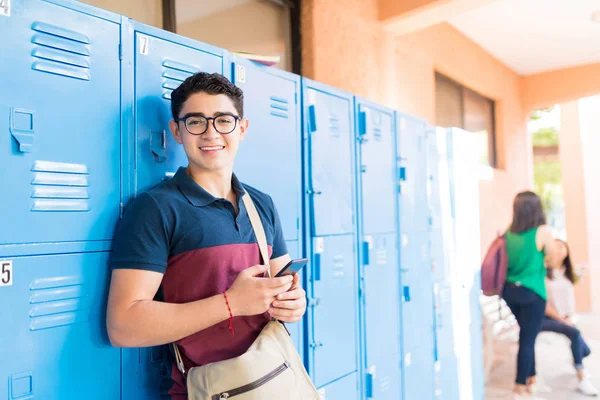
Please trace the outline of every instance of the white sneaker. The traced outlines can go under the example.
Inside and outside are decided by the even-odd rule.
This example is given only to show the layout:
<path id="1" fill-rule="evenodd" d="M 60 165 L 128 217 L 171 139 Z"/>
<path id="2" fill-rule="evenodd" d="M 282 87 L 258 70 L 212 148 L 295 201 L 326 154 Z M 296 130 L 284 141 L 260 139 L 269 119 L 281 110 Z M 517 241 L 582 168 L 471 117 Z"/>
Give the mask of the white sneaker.
<path id="1" fill-rule="evenodd" d="M 577 387 L 577 391 L 587 396 L 598 396 L 598 392 L 589 379 L 585 379 L 581 381 L 580 381 Z"/>

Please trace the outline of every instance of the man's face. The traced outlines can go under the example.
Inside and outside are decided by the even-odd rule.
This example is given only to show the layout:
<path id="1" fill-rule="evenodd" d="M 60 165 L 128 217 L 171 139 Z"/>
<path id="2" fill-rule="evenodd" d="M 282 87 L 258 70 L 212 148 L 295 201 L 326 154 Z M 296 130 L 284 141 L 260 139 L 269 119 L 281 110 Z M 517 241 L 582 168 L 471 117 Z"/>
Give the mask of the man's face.
<path id="1" fill-rule="evenodd" d="M 170 121 L 170 128 L 176 141 L 183 146 L 190 164 L 203 170 L 210 171 L 218 171 L 226 169 L 232 170 L 235 157 L 237 153 L 240 141 L 244 139 L 248 125 L 248 120 L 234 119 L 239 115 L 232 102 L 225 94 L 212 95 L 201 92 L 191 95 L 184 103 L 178 117 L 182 118 L 193 115 L 194 119 L 188 121 L 188 126 L 192 132 L 202 130 L 200 125 L 207 123 L 206 131 L 198 135 L 191 134 L 186 127 L 186 121 Z M 225 134 L 221 133 L 216 130 L 212 120 L 205 120 L 200 117 L 211 118 L 217 118 L 215 124 L 223 131 L 223 127 L 230 123 L 235 124 L 235 128 L 231 133 Z"/>

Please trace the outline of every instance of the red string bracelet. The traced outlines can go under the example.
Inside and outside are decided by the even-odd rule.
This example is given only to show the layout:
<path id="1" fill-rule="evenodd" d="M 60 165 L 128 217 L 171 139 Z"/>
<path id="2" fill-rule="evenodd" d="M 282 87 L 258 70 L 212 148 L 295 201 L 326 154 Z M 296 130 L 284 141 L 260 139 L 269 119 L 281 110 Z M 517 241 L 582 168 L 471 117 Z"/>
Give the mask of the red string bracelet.
<path id="1" fill-rule="evenodd" d="M 233 317 L 229 302 L 227 296 L 226 292 L 224 292 L 224 295 L 225 299 L 228 309 L 230 316 L 228 320 L 229 320 L 229 324 L 228 328 L 231 332 L 233 336 L 234 335 L 234 331 L 232 323 Z"/>

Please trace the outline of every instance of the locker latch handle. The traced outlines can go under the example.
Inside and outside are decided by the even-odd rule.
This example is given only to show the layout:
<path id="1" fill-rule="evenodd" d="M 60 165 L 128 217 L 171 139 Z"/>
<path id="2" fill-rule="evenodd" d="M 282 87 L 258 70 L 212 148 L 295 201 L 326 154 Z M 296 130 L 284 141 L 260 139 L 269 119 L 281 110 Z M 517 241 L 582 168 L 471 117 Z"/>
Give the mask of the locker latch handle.
<path id="1" fill-rule="evenodd" d="M 9 115 L 9 127 L 11 134 L 18 143 L 19 145 L 19 152 L 26 153 L 32 152 L 35 141 L 35 134 L 34 123 L 35 112 L 11 107 Z M 21 116 L 22 117 L 17 120 L 17 116 Z"/>
<path id="2" fill-rule="evenodd" d="M 166 129 L 160 132 L 151 131 L 150 146 L 152 152 L 155 156 L 157 163 L 163 163 L 167 160 L 166 145 Z M 160 144 L 155 143 L 155 141 L 160 141 Z M 158 140 L 156 140 L 157 138 L 158 135 Z"/>
<path id="3" fill-rule="evenodd" d="M 410 302 L 411 301 L 410 296 L 410 287 L 408 286 L 404 286 L 403 288 L 403 292 L 404 298 L 406 302 Z"/>
<path id="4" fill-rule="evenodd" d="M 398 168 L 398 177 L 400 181 L 406 181 L 406 167 L 402 166 Z"/>

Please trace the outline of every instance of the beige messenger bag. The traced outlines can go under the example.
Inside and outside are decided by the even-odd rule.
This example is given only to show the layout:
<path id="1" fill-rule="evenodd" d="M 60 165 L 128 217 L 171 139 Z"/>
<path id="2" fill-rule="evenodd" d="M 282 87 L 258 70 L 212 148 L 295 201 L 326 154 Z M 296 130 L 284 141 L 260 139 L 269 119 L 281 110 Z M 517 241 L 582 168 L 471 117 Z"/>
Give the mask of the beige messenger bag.
<path id="1" fill-rule="evenodd" d="M 193 368 L 187 371 L 187 384 L 188 400 L 217 400 L 221 399 L 244 400 L 319 400 L 320 396 L 307 373 L 285 326 L 280 321 L 270 320 L 246 353 L 238 357 Z M 260 218 L 250 196 L 246 193 L 242 198 L 246 208 L 259 245 L 262 260 L 268 265 L 267 241 Z M 178 346 L 174 344 L 177 366 L 186 378 L 186 373 Z M 269 278 L 272 275 L 268 269 Z"/>

